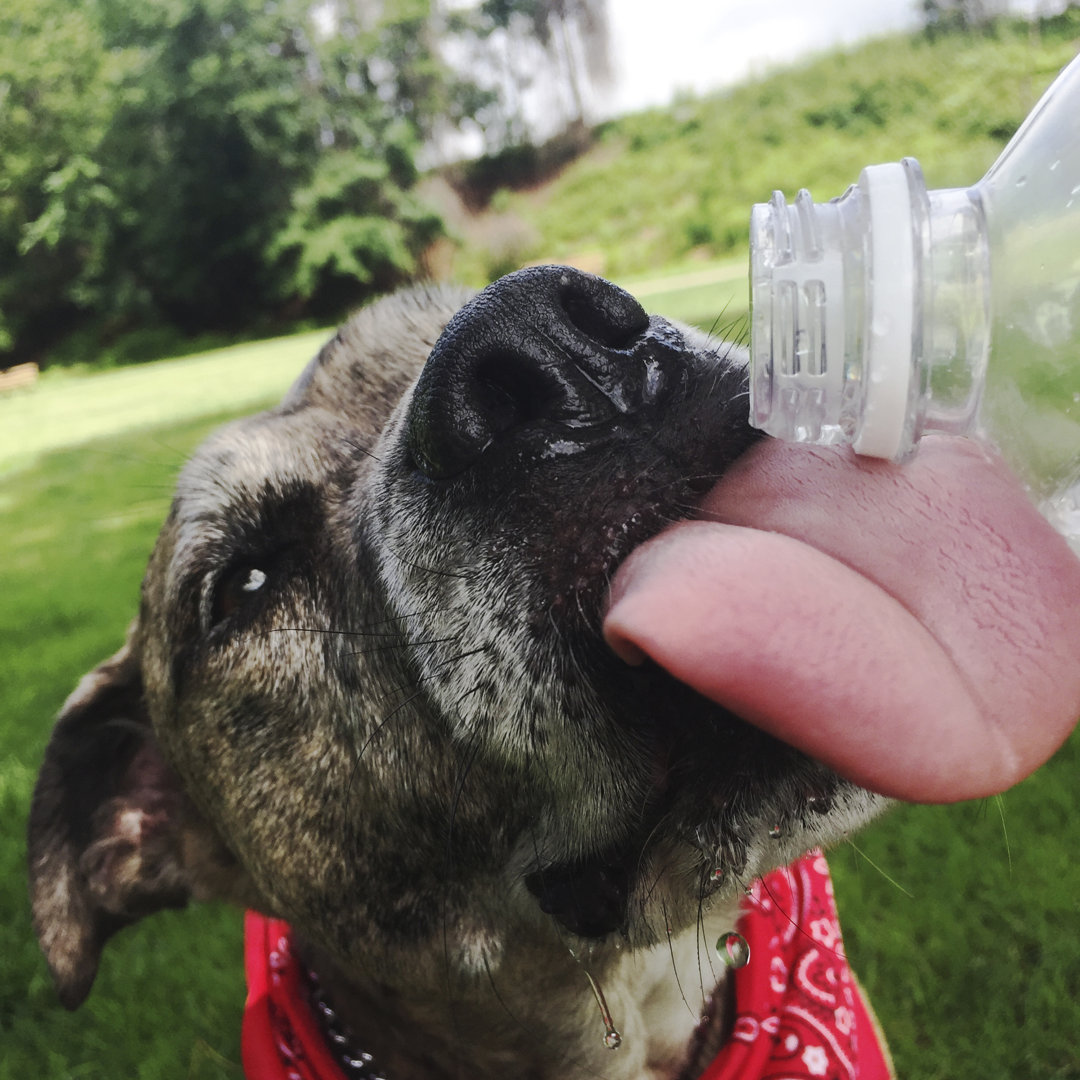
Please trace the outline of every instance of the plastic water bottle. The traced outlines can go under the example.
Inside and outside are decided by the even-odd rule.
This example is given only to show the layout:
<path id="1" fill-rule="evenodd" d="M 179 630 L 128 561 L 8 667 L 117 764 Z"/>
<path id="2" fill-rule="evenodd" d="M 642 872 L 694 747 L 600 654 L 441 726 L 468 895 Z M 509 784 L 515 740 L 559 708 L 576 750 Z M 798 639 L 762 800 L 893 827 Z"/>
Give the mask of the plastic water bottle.
<path id="1" fill-rule="evenodd" d="M 1080 555 L 1080 57 L 1063 70 L 982 180 L 973 187 L 928 191 L 916 160 L 868 167 L 841 198 L 818 205 L 804 189 L 790 206 L 781 193 L 753 209 L 751 221 L 751 420 L 756 426 L 783 440 L 823 444 L 846 443 L 860 453 L 900 461 L 911 453 L 924 432 L 976 433 L 992 440 L 1026 485 L 1037 505 Z"/>

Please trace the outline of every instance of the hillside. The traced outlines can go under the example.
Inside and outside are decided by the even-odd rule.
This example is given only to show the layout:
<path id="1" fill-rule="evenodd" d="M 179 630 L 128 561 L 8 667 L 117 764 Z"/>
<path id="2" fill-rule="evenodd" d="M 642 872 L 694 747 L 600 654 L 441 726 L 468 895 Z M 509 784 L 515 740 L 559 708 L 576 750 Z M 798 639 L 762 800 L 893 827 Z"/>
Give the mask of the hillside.
<path id="1" fill-rule="evenodd" d="M 968 185 L 980 177 L 1053 77 L 1080 47 L 1080 9 L 1072 8 L 1061 16 L 1038 23 L 1000 22 L 983 33 L 888 37 L 773 73 L 714 97 L 691 99 L 608 123 L 599 129 L 594 146 L 553 180 L 531 190 L 497 192 L 484 214 L 449 216 L 460 246 L 443 254 L 440 271 L 478 284 L 523 262 L 544 259 L 575 262 L 615 278 L 637 277 L 674 264 L 718 258 L 744 251 L 750 206 L 780 188 L 791 197 L 805 185 L 821 200 L 841 193 L 866 164 L 915 155 L 921 162 L 931 187 Z"/>

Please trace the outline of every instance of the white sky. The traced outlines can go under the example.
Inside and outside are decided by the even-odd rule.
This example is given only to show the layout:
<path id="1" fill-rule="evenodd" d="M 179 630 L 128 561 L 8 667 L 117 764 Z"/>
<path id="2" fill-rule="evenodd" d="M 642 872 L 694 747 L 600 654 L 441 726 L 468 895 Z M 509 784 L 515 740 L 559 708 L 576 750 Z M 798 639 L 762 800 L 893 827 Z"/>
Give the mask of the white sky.
<path id="1" fill-rule="evenodd" d="M 917 0 L 609 0 L 615 77 L 604 112 L 617 114 L 656 104 L 667 104 L 677 90 L 709 91 L 804 54 L 826 51 L 830 47 L 917 25 Z M 1054 0 L 1014 0 L 1009 6 L 1015 13 L 1061 8 Z"/>

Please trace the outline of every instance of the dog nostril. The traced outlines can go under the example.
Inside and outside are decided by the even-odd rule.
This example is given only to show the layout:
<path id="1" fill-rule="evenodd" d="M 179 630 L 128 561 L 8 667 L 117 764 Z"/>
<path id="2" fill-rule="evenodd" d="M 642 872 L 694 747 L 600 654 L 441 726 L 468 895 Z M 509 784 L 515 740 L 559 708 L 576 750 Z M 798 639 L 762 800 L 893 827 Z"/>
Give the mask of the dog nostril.
<path id="1" fill-rule="evenodd" d="M 483 359 L 478 364 L 474 376 L 473 399 L 477 410 L 486 417 L 493 435 L 499 435 L 544 416 L 558 392 L 535 366 L 512 353 L 499 353 Z"/>
<path id="2" fill-rule="evenodd" d="M 572 325 L 585 336 L 604 347 L 616 350 L 626 350 L 649 326 L 648 314 L 634 298 L 623 290 L 599 279 L 578 278 L 563 285 L 559 292 L 559 303 Z"/>

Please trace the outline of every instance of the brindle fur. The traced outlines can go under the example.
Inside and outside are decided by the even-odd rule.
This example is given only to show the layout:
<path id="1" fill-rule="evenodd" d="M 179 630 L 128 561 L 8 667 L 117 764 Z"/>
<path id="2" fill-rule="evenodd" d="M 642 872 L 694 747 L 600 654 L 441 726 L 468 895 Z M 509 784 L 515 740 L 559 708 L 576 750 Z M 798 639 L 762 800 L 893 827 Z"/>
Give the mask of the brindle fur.
<path id="1" fill-rule="evenodd" d="M 435 481 L 418 473 L 408 430 L 417 375 L 464 294 L 426 287 L 376 302 L 340 330 L 275 410 L 228 425 L 203 445 L 184 469 L 144 581 L 140 611 L 120 652 L 85 678 L 61 712 L 35 794 L 29 831 L 34 920 L 63 1002 L 74 1008 L 88 993 L 105 939 L 123 926 L 157 909 L 215 895 L 289 919 L 333 998 L 391 1077 L 671 1077 L 680 1070 L 702 1000 L 723 973 L 711 970 L 708 945 L 733 924 L 742 891 L 755 876 L 863 823 L 878 801 L 701 699 L 650 666 L 628 669 L 603 646 L 599 629 L 608 578 L 625 553 L 669 522 L 689 515 L 698 496 L 754 438 L 745 424 L 744 356 L 737 350 L 653 319 L 654 349 L 678 355 L 677 377 L 661 408 L 624 416 L 600 437 L 524 437 L 494 446 L 464 473 Z M 602 984 L 625 1040 L 619 1052 L 608 1051 L 582 965 Z M 250 595 L 238 589 L 253 568 L 267 577 Z M 469 317 L 500 318 L 482 296 Z"/>

